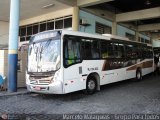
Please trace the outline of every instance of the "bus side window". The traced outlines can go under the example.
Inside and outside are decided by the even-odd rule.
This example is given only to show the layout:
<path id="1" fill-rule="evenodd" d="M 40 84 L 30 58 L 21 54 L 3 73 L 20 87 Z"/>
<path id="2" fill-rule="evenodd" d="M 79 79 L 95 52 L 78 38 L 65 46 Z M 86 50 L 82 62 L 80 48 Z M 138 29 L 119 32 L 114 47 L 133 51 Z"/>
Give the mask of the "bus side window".
<path id="1" fill-rule="evenodd" d="M 98 40 L 93 40 L 92 42 L 92 46 L 91 50 L 92 54 L 92 59 L 99 59 L 100 57 L 100 53 L 99 44 Z"/>
<path id="2" fill-rule="evenodd" d="M 153 48 L 151 47 L 147 48 L 149 49 L 149 52 L 150 58 L 153 58 Z"/>
<path id="3" fill-rule="evenodd" d="M 70 37 L 66 36 L 67 37 L 69 37 L 65 40 L 64 45 L 64 53 L 65 61 L 65 65 L 69 66 L 80 62 L 81 61 L 80 48 L 80 41 L 78 41 L 77 37 L 69 36 Z"/>
<path id="4" fill-rule="evenodd" d="M 92 56 L 91 50 L 91 46 L 92 40 L 84 38 L 80 41 L 82 41 L 82 46 L 81 44 L 82 50 L 82 55 L 84 60 L 88 60 L 92 58 L 91 54 Z"/>
<path id="5" fill-rule="evenodd" d="M 99 41 L 97 39 L 83 38 L 81 39 L 82 43 L 81 44 L 82 48 L 83 52 L 82 50 L 83 59 L 88 60 L 93 60 L 101 58 L 100 57 L 100 52 Z"/>
<path id="6" fill-rule="evenodd" d="M 113 43 L 113 47 L 114 51 L 113 49 L 114 53 L 115 58 L 120 58 L 119 47 L 118 43 Z"/>
<path id="7" fill-rule="evenodd" d="M 143 58 L 153 58 L 153 56 L 152 47 L 146 46 L 144 47 L 143 48 Z"/>
<path id="8" fill-rule="evenodd" d="M 102 41 L 101 42 L 101 55 L 102 59 L 107 58 L 108 58 L 108 44 L 107 46 L 108 42 L 104 40 Z"/>
<path id="9" fill-rule="evenodd" d="M 125 44 L 121 43 L 115 42 L 117 43 L 113 43 L 114 49 L 114 54 L 116 58 L 124 58 L 125 56 L 124 45 Z"/>
<path id="10" fill-rule="evenodd" d="M 125 45 L 121 43 L 120 45 L 119 43 L 119 52 L 120 58 L 125 58 Z"/>
<path id="11" fill-rule="evenodd" d="M 140 59 L 142 59 L 142 49 L 141 51 L 142 46 L 140 44 L 137 48 L 137 57 Z"/>
<path id="12" fill-rule="evenodd" d="M 74 48 L 72 40 L 68 40 L 68 65 L 73 64 L 75 62 L 74 55 Z"/>
<path id="13" fill-rule="evenodd" d="M 80 62 L 81 57 L 80 52 L 80 42 L 79 41 L 75 41 L 74 43 L 73 41 L 73 48 L 75 61 L 76 63 Z"/>
<path id="14" fill-rule="evenodd" d="M 114 58 L 114 53 L 113 50 L 114 52 L 113 48 L 113 44 L 114 43 L 110 42 L 107 44 L 108 50 L 108 57 L 110 58 Z"/>
<path id="15" fill-rule="evenodd" d="M 142 49 L 142 58 L 144 59 L 148 58 L 147 57 L 148 52 L 147 54 L 147 48 L 146 47 L 148 46 L 143 46 Z"/>
<path id="16" fill-rule="evenodd" d="M 126 46 L 126 57 L 128 58 L 132 58 L 133 46 L 134 45 L 129 44 L 127 45 Z"/>

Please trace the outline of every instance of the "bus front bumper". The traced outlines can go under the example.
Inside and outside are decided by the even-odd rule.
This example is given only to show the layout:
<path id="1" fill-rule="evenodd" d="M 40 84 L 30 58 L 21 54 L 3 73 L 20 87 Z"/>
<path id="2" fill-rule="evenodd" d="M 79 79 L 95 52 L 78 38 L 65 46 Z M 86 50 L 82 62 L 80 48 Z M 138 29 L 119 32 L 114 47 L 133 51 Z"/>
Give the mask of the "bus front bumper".
<path id="1" fill-rule="evenodd" d="M 48 85 L 38 85 L 26 84 L 27 88 L 28 91 L 33 92 L 39 93 L 50 94 L 63 94 L 63 86 L 61 81 L 57 81 L 53 83 Z"/>

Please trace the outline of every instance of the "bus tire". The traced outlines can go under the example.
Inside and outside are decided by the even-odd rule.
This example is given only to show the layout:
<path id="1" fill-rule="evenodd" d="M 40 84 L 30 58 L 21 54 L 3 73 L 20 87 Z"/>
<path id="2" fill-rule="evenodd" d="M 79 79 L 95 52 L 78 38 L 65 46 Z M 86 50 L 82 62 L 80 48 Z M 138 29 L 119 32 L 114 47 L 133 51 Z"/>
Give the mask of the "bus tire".
<path id="1" fill-rule="evenodd" d="M 136 81 L 138 81 L 142 80 L 142 73 L 140 69 L 139 68 L 136 72 Z"/>
<path id="2" fill-rule="evenodd" d="M 86 83 L 86 88 L 85 93 L 90 94 L 96 93 L 95 92 L 97 87 L 97 83 L 95 78 L 91 76 L 92 77 L 89 77 Z"/>

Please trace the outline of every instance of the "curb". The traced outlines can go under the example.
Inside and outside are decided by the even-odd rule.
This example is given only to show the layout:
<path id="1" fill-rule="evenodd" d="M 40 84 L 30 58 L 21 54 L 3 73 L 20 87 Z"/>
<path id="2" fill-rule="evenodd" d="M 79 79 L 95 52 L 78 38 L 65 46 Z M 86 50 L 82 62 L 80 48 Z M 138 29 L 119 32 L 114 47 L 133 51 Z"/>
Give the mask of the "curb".
<path id="1" fill-rule="evenodd" d="M 24 92 L 20 92 L 10 93 L 0 93 L 0 97 L 10 96 L 19 95 L 23 95 L 31 93 L 27 91 L 22 91 Z"/>

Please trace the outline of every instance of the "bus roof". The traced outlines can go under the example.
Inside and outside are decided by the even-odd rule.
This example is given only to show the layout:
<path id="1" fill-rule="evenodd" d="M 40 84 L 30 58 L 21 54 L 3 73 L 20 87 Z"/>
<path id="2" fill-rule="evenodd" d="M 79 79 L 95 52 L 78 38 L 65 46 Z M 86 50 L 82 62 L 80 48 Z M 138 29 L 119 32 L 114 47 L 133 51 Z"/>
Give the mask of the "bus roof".
<path id="1" fill-rule="evenodd" d="M 123 37 L 115 35 L 109 34 L 102 34 L 102 35 L 110 37 L 111 39 L 115 39 L 120 40 L 127 41 L 135 43 L 142 44 L 149 46 L 151 46 L 151 44 L 142 43 L 138 41 L 133 41 L 127 38 L 128 37 Z"/>
<path id="2" fill-rule="evenodd" d="M 88 33 L 77 31 L 67 30 L 61 29 L 57 29 L 59 30 L 50 30 L 42 32 L 36 34 L 35 36 L 39 34 L 44 33 L 55 31 L 60 32 L 64 35 L 66 34 L 71 35 L 80 36 L 85 37 L 83 36 L 88 37 L 100 39 L 109 40 L 117 39 L 118 40 L 126 41 L 134 43 L 143 44 L 148 46 L 152 46 L 149 44 L 143 43 L 136 41 L 132 41 L 125 37 L 117 36 L 118 35 L 106 34 L 101 34 L 103 35 L 97 34 Z"/>
<path id="3" fill-rule="evenodd" d="M 115 35 L 109 34 L 101 34 L 103 35 L 98 34 L 94 34 L 82 32 L 76 31 L 62 30 L 62 33 L 65 34 L 75 35 L 80 36 L 91 37 L 100 39 L 111 40 L 115 39 L 125 41 L 131 42 L 135 43 L 142 44 L 149 46 L 151 45 L 144 43 L 143 43 L 136 41 L 132 41 L 129 39 L 128 38 Z"/>
<path id="4" fill-rule="evenodd" d="M 112 39 L 118 39 L 123 40 L 130 41 L 128 38 L 115 35 L 109 34 L 101 34 L 103 35 L 111 38 Z"/>
<path id="5" fill-rule="evenodd" d="M 62 34 L 76 35 L 77 36 L 88 37 L 100 39 L 111 40 L 110 37 L 104 36 L 98 34 L 94 34 L 88 33 L 77 31 L 66 30 L 62 30 Z"/>

